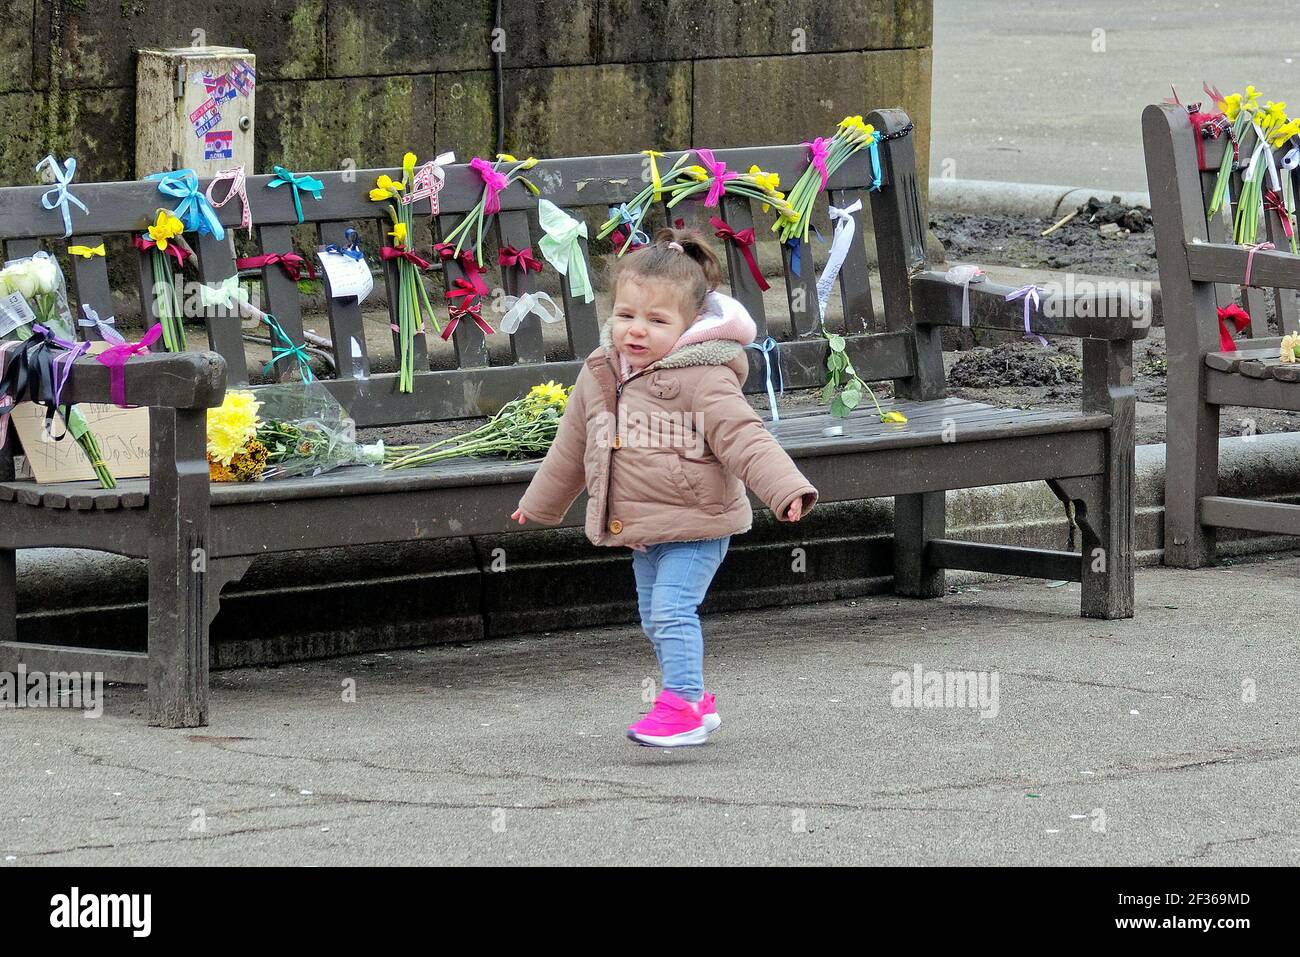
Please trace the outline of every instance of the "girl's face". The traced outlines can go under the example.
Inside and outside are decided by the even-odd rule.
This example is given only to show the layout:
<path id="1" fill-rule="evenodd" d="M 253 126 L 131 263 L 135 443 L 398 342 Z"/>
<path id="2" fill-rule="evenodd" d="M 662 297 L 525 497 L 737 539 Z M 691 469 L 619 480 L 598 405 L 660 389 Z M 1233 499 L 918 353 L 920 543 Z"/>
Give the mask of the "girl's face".
<path id="1" fill-rule="evenodd" d="M 680 291 L 671 283 L 642 277 L 628 276 L 619 282 L 615 295 L 612 337 L 616 349 L 627 358 L 630 366 L 639 369 L 667 355 L 694 318 L 684 312 Z"/>

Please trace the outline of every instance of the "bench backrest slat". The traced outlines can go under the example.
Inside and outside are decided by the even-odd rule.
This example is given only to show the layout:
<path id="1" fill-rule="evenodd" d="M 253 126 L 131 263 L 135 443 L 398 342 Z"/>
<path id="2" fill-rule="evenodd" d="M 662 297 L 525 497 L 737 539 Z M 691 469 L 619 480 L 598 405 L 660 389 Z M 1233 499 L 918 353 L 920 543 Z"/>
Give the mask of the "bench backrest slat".
<path id="1" fill-rule="evenodd" d="M 546 287 L 560 287 L 568 355 L 548 362 L 540 320 L 530 315 L 510 338 L 509 366 L 490 366 L 488 342 L 475 322 L 462 320 L 452 338 L 456 365 L 429 376 L 430 352 L 446 348 L 432 333 L 416 339 L 415 372 L 427 376 L 412 395 L 398 392 L 395 373 L 374 374 L 366 332 L 382 302 L 382 287 L 363 306 L 325 296 L 338 369 L 324 380 L 362 426 L 486 415 L 539 380 L 572 381 L 584 358 L 600 343 L 598 306 L 571 295 L 568 279 L 546 275 Z M 93 246 L 107 239 L 113 256 L 127 255 L 138 280 L 147 325 L 157 320 L 151 257 L 121 246 L 118 237 L 140 234 L 159 206 L 173 206 L 152 181 L 73 184 L 72 191 L 90 210 L 73 214 L 79 237 L 63 240 L 60 217 L 39 207 L 43 187 L 0 188 L 0 231 L 10 259 L 44 247 L 58 255 L 74 242 Z M 923 259 L 924 245 L 910 136 L 880 144 L 883 190 L 870 194 L 887 311 L 885 326 L 899 336 L 855 351 L 855 370 L 865 379 L 915 377 L 914 325 L 907 296 L 907 272 Z M 369 262 L 378 263 L 377 246 L 390 244 L 387 204 L 370 202 L 368 190 L 380 174 L 399 177 L 400 169 L 312 172 L 325 185 L 320 201 L 301 192 L 303 230 L 288 187 L 267 188 L 272 176 L 249 176 L 246 186 L 261 253 L 296 252 L 315 263 L 315 249 L 292 244 L 313 228 L 318 242 L 345 245 L 345 228 L 358 228 Z M 611 207 L 629 201 L 644 187 L 644 155 L 546 159 L 528 174 L 546 198 L 593 230 Z M 763 296 L 738 246 L 714 236 L 708 218 L 716 214 L 737 232 L 753 226 L 760 241 L 771 242 L 772 213 L 760 215 L 748 198 L 726 193 L 718 210 L 688 200 L 664 212 L 669 223 L 680 216 L 709 236 L 726 262 L 725 288 L 747 305 L 763 339 L 769 327 Z M 781 364 L 787 389 L 821 385 L 825 378 L 818 356 L 817 253 L 825 260 L 828 245 L 804 244 L 800 276 L 791 273 L 789 248 L 781 249 L 792 340 Z M 484 184 L 476 172 L 464 164 L 448 167 L 434 223 L 426 200 L 416 203 L 413 230 L 417 248 L 426 259 L 430 233 L 444 234 L 479 202 Z M 176 272 L 181 309 L 188 291 L 180 281 L 197 279 L 213 288 L 236 273 L 233 239 L 242 211 L 235 201 L 216 210 L 227 238 L 186 235 L 197 254 L 196 266 Z M 865 216 L 858 214 L 854 241 L 838 277 L 847 333 L 873 331 L 877 326 L 866 257 Z M 266 339 L 270 330 L 224 307 L 204 309 L 210 347 L 226 358 L 232 385 L 268 377 L 249 367 L 244 333 Z M 500 194 L 502 210 L 485 229 L 486 245 L 528 247 L 542 260 L 535 223 L 537 197 L 518 184 Z M 808 165 L 808 148 L 800 145 L 715 150 L 729 170 L 744 172 L 754 165 L 780 176 L 782 190 L 790 190 Z M 263 268 L 261 305 L 297 343 L 302 342 L 304 321 L 298 285 L 277 264 Z M 511 296 L 544 287 L 540 277 L 497 265 L 496 249 L 485 250 L 487 296 L 482 300 L 483 316 L 495 328 L 500 321 L 498 288 Z M 73 259 L 74 315 L 85 300 L 103 316 L 112 312 L 108 261 Z M 860 151 L 832 176 L 825 199 L 841 207 L 864 195 L 873 180 L 869 151 Z M 396 323 L 396 261 L 383 264 L 390 323 Z M 754 351 L 746 392 L 765 391 L 764 357 Z M 431 301 L 445 323 L 448 302 L 431 274 L 425 276 Z M 880 129 L 897 129 L 908 120 L 900 110 L 869 117 Z M 579 242 L 592 281 L 601 279 L 601 266 L 590 262 L 590 247 L 609 248 L 593 240 Z M 297 363 L 283 359 L 273 367 L 272 380 L 291 378 Z M 463 276 L 457 261 L 442 261 L 445 285 Z M 395 370 L 400 345 L 394 335 L 392 351 L 381 360 Z M 683 154 L 674 151 L 658 161 L 664 171 Z"/>
<path id="2" fill-rule="evenodd" d="M 370 372 L 369 351 L 365 336 L 361 304 L 355 298 L 335 299 L 329 294 L 328 279 L 325 279 L 327 303 L 332 341 L 335 345 L 336 359 L 336 377 L 340 379 L 368 379 Z M 322 245 L 335 245 L 342 249 L 347 247 L 346 230 L 352 226 L 350 222 L 325 221 L 318 225 L 318 242 Z"/>
<path id="3" fill-rule="evenodd" d="M 226 308 L 213 304 L 204 310 L 210 348 L 222 354 L 227 363 L 227 380 L 232 385 L 246 385 L 249 379 L 243 336 L 244 323 L 237 308 Z M 198 272 L 200 282 L 215 289 L 237 273 L 233 252 L 233 230 L 220 240 L 209 234 L 204 234 L 192 242 L 199 257 Z"/>
<path id="4" fill-rule="evenodd" d="M 73 274 L 69 279 L 75 284 L 75 301 L 90 306 L 104 322 L 114 316 L 114 310 L 105 257 L 93 255 L 89 257 L 72 256 Z M 103 243 L 103 237 L 96 235 L 83 235 L 71 238 L 68 244 L 86 246 L 93 249 Z M 102 337 L 97 327 L 82 326 L 80 338 L 98 342 Z M 83 317 L 78 309 L 72 316 L 74 324 Z M 70 305 L 73 291 L 69 290 Z"/>
<path id="5" fill-rule="evenodd" d="M 509 245 L 520 252 L 532 247 L 534 257 L 541 263 L 542 257 L 532 242 L 528 214 L 522 210 L 502 211 L 495 219 L 495 233 L 499 249 Z M 511 353 L 515 364 L 532 364 L 546 362 L 541 320 L 529 317 L 522 321 L 516 332 L 511 335 Z M 501 267 L 502 288 L 507 296 L 519 296 L 538 289 L 536 274 L 526 275 L 517 267 Z M 495 316 L 494 327 L 504 314 L 504 310 Z M 486 316 L 490 302 L 483 305 Z"/>

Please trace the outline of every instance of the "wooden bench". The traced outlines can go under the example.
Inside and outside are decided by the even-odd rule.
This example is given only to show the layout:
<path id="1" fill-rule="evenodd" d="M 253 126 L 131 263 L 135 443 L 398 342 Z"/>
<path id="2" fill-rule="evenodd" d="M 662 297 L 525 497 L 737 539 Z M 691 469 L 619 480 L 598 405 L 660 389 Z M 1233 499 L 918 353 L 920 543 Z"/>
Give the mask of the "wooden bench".
<path id="1" fill-rule="evenodd" d="M 1220 496 L 1218 492 L 1218 457 L 1221 407 L 1232 406 L 1300 411 L 1300 365 L 1279 361 L 1280 337 L 1270 333 L 1266 312 L 1271 301 L 1282 334 L 1300 333 L 1300 312 L 1293 289 L 1300 288 L 1300 258 L 1292 254 L 1277 215 L 1266 215 L 1267 238 L 1278 250 L 1257 250 L 1250 261 L 1251 286 L 1245 288 L 1245 307 L 1250 317 L 1245 339 L 1232 351 L 1221 348 L 1218 308 L 1232 304 L 1247 275 L 1249 248 L 1236 245 L 1220 215 L 1207 220 L 1207 211 L 1228 137 L 1202 140 L 1208 172 L 1200 171 L 1196 138 L 1186 108 L 1170 104 L 1147 106 L 1143 116 L 1145 155 L 1152 202 L 1168 359 L 1167 372 L 1168 401 L 1164 544 L 1164 563 L 1180 567 L 1200 567 L 1213 561 L 1216 527 L 1300 534 L 1300 506 Z M 1232 176 L 1231 196 L 1240 196 L 1241 177 L 1238 171 Z"/>
<path id="2" fill-rule="evenodd" d="M 209 485 L 204 457 L 204 409 L 220 402 L 224 386 L 246 383 L 249 370 L 237 319 L 212 317 L 206 323 L 212 351 L 133 360 L 127 367 L 127 399 L 151 407 L 152 475 L 108 492 L 84 485 L 52 487 L 0 480 L 0 667 L 102 671 L 108 680 L 149 684 L 149 722 L 165 726 L 202 726 L 208 714 L 208 628 L 224 585 L 239 578 L 254 558 L 272 552 L 503 532 L 537 463 L 459 460 L 407 472 L 348 467 L 319 477 L 240 485 Z M 895 496 L 896 589 L 900 594 L 930 598 L 944 593 L 945 567 L 1082 582 L 1082 612 L 1111 619 L 1132 615 L 1133 427 L 1131 340 L 1146 333 L 1125 320 L 1038 317 L 1036 332 L 1085 337 L 1084 401 L 1079 411 L 1019 412 L 946 396 L 939 326 L 961 323 L 961 290 L 925 268 L 925 229 L 909 118 L 890 109 L 867 118 L 888 137 L 881 143 L 882 188 L 869 192 L 877 248 L 883 315 L 876 312 L 861 227 L 839 280 L 848 355 L 862 379 L 891 380 L 907 425 L 884 425 L 867 409 L 841 421 L 818 409 L 784 415 L 771 428 L 826 501 Z M 326 383 L 362 427 L 485 416 L 541 380 L 574 381 L 583 359 L 597 346 L 600 315 L 565 289 L 568 355 L 548 360 L 536 320 L 525 322 L 493 365 L 483 333 L 463 322 L 454 335 L 455 367 L 431 369 L 421 346 L 414 393 L 399 393 L 396 374 L 371 374 L 365 352 Z M 14 549 L 54 545 L 105 550 L 149 559 L 148 652 L 135 654 L 22 643 L 16 634 Z M 1083 554 L 945 540 L 945 490 L 1046 479 L 1063 499 L 1074 500 L 1083 530 Z M 642 155 L 549 159 L 533 172 L 546 197 L 576 215 L 628 201 L 642 187 Z M 798 276 L 783 248 L 791 337 L 776 353 L 787 389 L 823 385 L 829 344 L 818 332 L 816 274 L 807 251 Z M 88 209 L 68 243 L 95 244 L 106 234 L 137 232 L 160 200 L 152 182 L 74 185 Z M 320 202 L 304 198 L 303 211 L 320 242 L 338 242 L 353 221 L 376 225 L 385 212 L 365 196 L 379 171 L 314 173 L 326 185 Z M 0 232 L 10 256 L 63 245 L 57 216 L 38 210 L 39 187 L 0 189 Z M 266 190 L 267 177 L 250 177 L 248 188 L 262 252 L 288 252 L 295 215 L 285 190 Z M 730 170 L 757 164 L 792 185 L 809 161 L 805 146 L 717 150 Z M 465 166 L 449 167 L 436 229 L 443 236 L 479 199 L 482 181 Z M 973 287 L 970 317 L 974 328 L 1016 330 L 1023 326 L 1021 302 L 1004 302 L 1006 288 Z M 532 244 L 528 213 L 537 200 L 517 184 L 503 194 L 495 240 L 520 248 Z M 274 266 L 263 276 L 269 309 L 295 340 L 303 335 L 298 290 Z M 829 200 L 842 208 L 865 196 L 874 177 L 865 149 L 843 166 L 829 183 Z M 763 340 L 768 333 L 762 295 L 736 246 L 727 244 L 730 290 L 750 309 Z M 76 260 L 74 266 L 78 296 L 104 312 L 108 293 L 104 259 Z M 215 284 L 236 272 L 230 245 L 204 236 L 198 246 L 200 277 Z M 353 300 L 328 303 L 333 342 L 365 344 L 361 312 Z M 76 400 L 108 401 L 108 375 L 90 359 L 78 361 L 70 388 Z M 720 214 L 737 231 L 754 223 L 748 200 L 726 195 Z M 764 358 L 754 349 L 747 391 L 765 392 Z M 585 501 L 578 500 L 565 524 L 582 525 Z M 220 209 L 226 227 L 236 224 L 237 202 Z M 500 281 L 508 292 L 520 291 L 512 269 Z M 195 548 L 206 551 L 206 566 L 195 571 Z M 444 266 L 449 282 L 461 275 L 451 259 Z M 830 424 L 844 426 L 839 437 L 822 434 Z"/>

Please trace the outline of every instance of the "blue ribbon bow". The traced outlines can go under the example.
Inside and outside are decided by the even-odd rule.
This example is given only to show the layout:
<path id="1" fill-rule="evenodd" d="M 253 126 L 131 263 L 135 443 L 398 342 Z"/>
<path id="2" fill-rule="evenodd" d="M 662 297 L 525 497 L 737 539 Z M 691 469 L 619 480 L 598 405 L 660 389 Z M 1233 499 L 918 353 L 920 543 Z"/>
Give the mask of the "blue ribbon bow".
<path id="1" fill-rule="evenodd" d="M 328 244 L 324 247 L 325 251 L 349 257 L 356 261 L 360 261 L 365 257 L 360 245 L 360 236 L 355 228 L 347 227 L 344 234 L 346 245 L 341 247 L 337 244 L 333 243 Z"/>
<path id="2" fill-rule="evenodd" d="M 319 179 L 306 174 L 298 175 L 278 165 L 273 168 L 275 176 L 267 183 L 268 188 L 276 188 L 283 185 L 290 185 L 298 224 L 304 223 L 303 214 L 300 199 L 300 189 L 309 192 L 316 200 L 320 200 L 324 185 Z"/>
<path id="3" fill-rule="evenodd" d="M 651 244 L 651 238 L 647 233 L 636 226 L 639 215 L 637 211 L 629 210 L 627 204 L 623 203 L 616 207 L 609 207 L 611 217 L 617 215 L 620 219 L 620 225 L 628 226 L 628 242 L 640 245 L 647 245 Z"/>
<path id="4" fill-rule="evenodd" d="M 157 182 L 160 193 L 180 200 L 173 213 L 183 222 L 185 230 L 210 235 L 219 240 L 224 238 L 224 229 L 214 208 L 206 196 L 199 188 L 199 178 L 192 169 L 181 169 L 172 172 L 150 174 L 144 178 Z"/>
<path id="5" fill-rule="evenodd" d="M 88 214 L 88 208 L 68 190 L 76 171 L 76 158 L 67 157 L 61 170 L 53 154 L 49 154 L 34 167 L 38 173 L 47 166 L 53 177 L 55 185 L 42 196 L 42 206 L 48 210 L 60 209 L 64 225 L 64 236 L 69 237 L 72 233 L 69 204 L 74 204 Z"/>
<path id="6" fill-rule="evenodd" d="M 314 375 L 311 369 L 305 344 L 295 344 L 272 314 L 263 314 L 261 318 L 268 326 L 273 336 L 271 360 L 264 365 L 263 371 L 268 374 L 280 360 L 292 357 L 296 362 L 303 382 L 309 383 L 314 381 Z M 274 338 L 280 339 L 284 345 L 275 345 Z"/>
<path id="7" fill-rule="evenodd" d="M 765 363 L 766 385 L 773 423 L 779 422 L 779 414 L 772 382 L 772 352 L 776 352 L 775 363 L 780 384 L 779 388 L 780 394 L 784 394 L 783 372 L 781 368 L 779 353 L 779 342 L 769 335 L 762 343 L 752 343 L 746 346 L 747 349 L 755 349 L 763 355 Z"/>

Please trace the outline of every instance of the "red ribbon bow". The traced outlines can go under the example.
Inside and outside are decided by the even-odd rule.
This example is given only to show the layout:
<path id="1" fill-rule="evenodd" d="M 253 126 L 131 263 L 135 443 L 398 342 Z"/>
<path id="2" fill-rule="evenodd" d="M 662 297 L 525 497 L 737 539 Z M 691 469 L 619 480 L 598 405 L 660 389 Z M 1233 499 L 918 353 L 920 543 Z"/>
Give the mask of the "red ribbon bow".
<path id="1" fill-rule="evenodd" d="M 519 250 L 512 246 L 506 245 L 499 250 L 498 264 L 502 266 L 516 266 L 526 274 L 530 269 L 538 272 L 542 271 L 542 264 L 535 257 L 531 246 L 526 246 L 523 250 Z"/>
<path id="2" fill-rule="evenodd" d="M 624 227 L 620 226 L 614 230 L 611 236 L 611 242 L 616 253 L 620 252 L 629 239 Z M 632 242 L 628 251 L 632 251 L 643 247 L 647 244 L 642 243 Z M 678 223 L 683 223 L 679 219 Z"/>
<path id="3" fill-rule="evenodd" d="M 710 217 L 710 224 L 716 228 L 715 236 L 733 241 L 739 248 L 746 261 L 752 276 L 760 289 L 765 291 L 770 288 L 763 276 L 754 256 L 753 247 L 755 240 L 754 228 L 750 228 L 737 232 L 731 227 L 718 217 Z"/>
<path id="4" fill-rule="evenodd" d="M 1223 133 L 1223 127 L 1220 121 L 1225 120 L 1224 113 L 1207 113 L 1199 111 L 1199 105 L 1188 107 L 1190 120 L 1193 127 L 1196 143 L 1199 169 L 1204 171 L 1206 167 L 1204 144 L 1205 138 L 1217 138 Z"/>
<path id="5" fill-rule="evenodd" d="M 1290 239 L 1293 233 L 1293 229 L 1290 215 L 1286 209 L 1282 197 L 1277 191 L 1269 189 L 1263 193 L 1263 203 L 1266 210 L 1276 212 L 1279 217 L 1285 236 Z"/>
<path id="6" fill-rule="evenodd" d="M 300 281 L 304 267 L 309 278 L 314 279 L 318 278 L 313 266 L 297 253 L 273 253 L 241 258 L 236 261 L 237 269 L 261 269 L 271 265 L 279 265 L 291 281 L 296 282 Z"/>
<path id="7" fill-rule="evenodd" d="M 148 330 L 138 343 L 122 343 L 109 347 L 95 357 L 98 362 L 110 368 L 111 396 L 112 402 L 119 407 L 126 406 L 125 393 L 124 366 L 132 356 L 148 354 L 152 345 L 162 336 L 162 325 L 157 323 Z"/>
<path id="8" fill-rule="evenodd" d="M 403 259 L 415 265 L 421 269 L 426 269 L 430 268 L 431 264 L 410 250 L 387 246 L 383 246 L 380 250 L 381 259 L 385 261 L 395 259 Z"/>
<path id="9" fill-rule="evenodd" d="M 450 320 L 440 337 L 445 341 L 449 340 L 461 318 L 470 317 L 487 336 L 495 332 L 481 316 L 481 302 L 477 301 L 477 295 L 465 280 L 456 280 L 456 289 L 447 291 L 446 295 L 449 299 L 464 298 L 464 302 L 458 305 L 453 302 L 450 312 Z"/>
<path id="10" fill-rule="evenodd" d="M 1236 334 L 1243 332 L 1250 324 L 1250 315 L 1238 305 L 1232 304 L 1226 307 L 1222 307 L 1217 310 L 1219 323 L 1221 351 L 1230 352 L 1236 351 L 1236 345 L 1233 339 L 1233 335 L 1228 328 L 1228 321 L 1232 322 L 1235 327 Z"/>
<path id="11" fill-rule="evenodd" d="M 190 254 L 188 250 L 174 243 L 170 243 L 166 248 L 160 251 L 175 258 L 178 264 L 183 267 L 184 263 Z M 158 246 L 154 240 L 138 235 L 132 238 L 133 245 L 142 252 L 153 250 Z"/>

